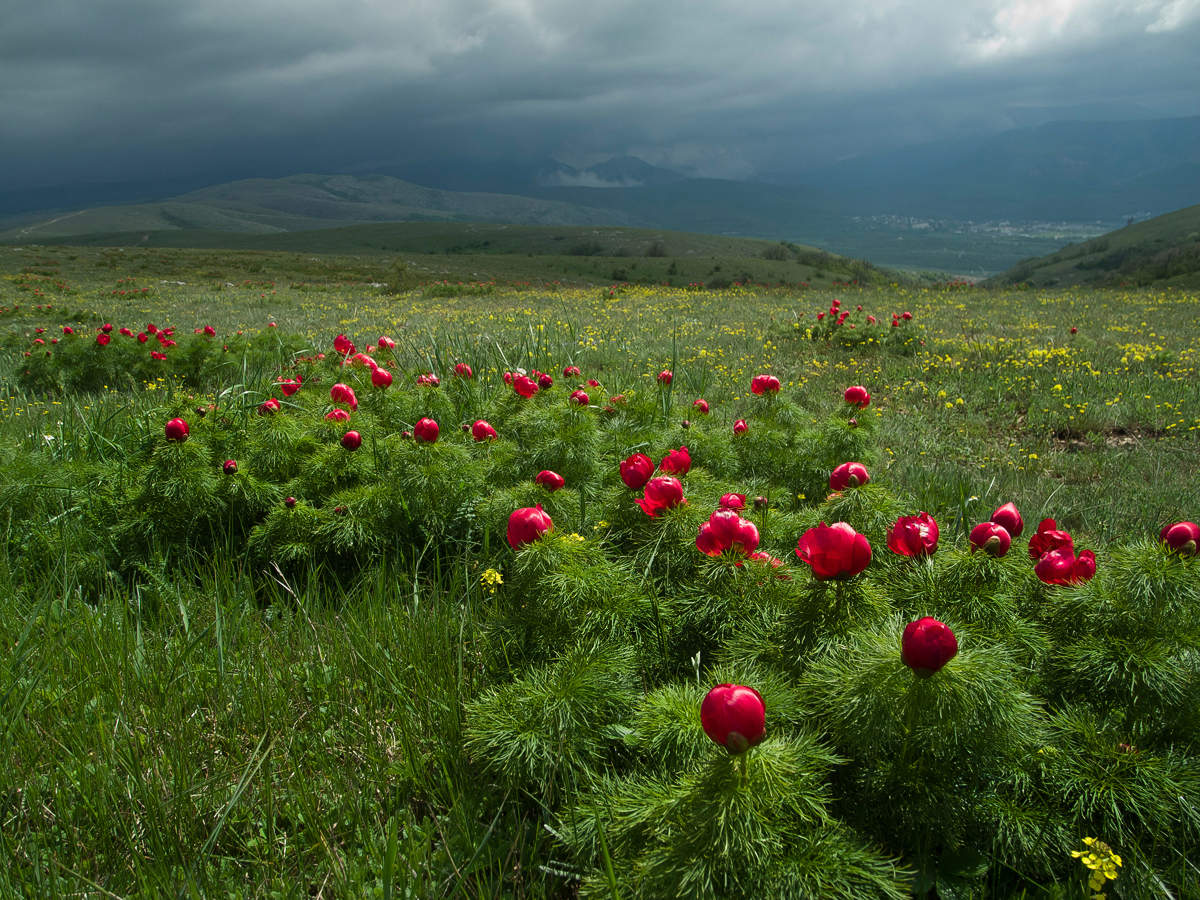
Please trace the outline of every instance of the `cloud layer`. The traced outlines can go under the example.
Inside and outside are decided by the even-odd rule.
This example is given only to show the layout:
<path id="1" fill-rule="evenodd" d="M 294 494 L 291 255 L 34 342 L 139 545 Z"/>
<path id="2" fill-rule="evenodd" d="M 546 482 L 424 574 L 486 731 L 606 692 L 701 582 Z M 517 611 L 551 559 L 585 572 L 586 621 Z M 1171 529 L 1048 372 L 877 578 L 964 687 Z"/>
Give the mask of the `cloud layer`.
<path id="1" fill-rule="evenodd" d="M 1163 116 L 1200 114 L 1200 0 L 882 0 L 802 5 L 780 0 L 674 0 L 580 4 L 577 0 L 353 0 L 338 4 L 301 0 L 191 0 L 185 5 L 146 0 L 44 0 L 7 14 L 0 36 L 0 143 L 7 159 L 0 185 L 5 190 L 34 181 L 178 175 L 202 169 L 269 174 L 446 155 L 553 156 L 582 163 L 624 152 L 705 175 L 742 177 L 915 141 L 1005 127 L 1083 109 L 1119 118 L 1136 109 Z"/>

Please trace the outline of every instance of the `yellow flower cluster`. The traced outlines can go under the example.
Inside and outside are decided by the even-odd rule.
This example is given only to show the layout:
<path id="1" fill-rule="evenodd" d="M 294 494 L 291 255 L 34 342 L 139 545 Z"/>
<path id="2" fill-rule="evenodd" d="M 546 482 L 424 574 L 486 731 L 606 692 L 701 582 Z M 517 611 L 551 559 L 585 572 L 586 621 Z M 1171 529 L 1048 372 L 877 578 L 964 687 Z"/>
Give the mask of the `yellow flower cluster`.
<path id="1" fill-rule="evenodd" d="M 481 585 L 487 589 L 489 594 L 495 594 L 498 586 L 504 582 L 501 573 L 493 568 L 489 568 L 481 574 L 480 581 Z"/>
<path id="2" fill-rule="evenodd" d="M 1122 864 L 1121 857 L 1117 854 L 1104 842 L 1092 837 L 1083 837 L 1083 843 L 1088 849 L 1071 852 L 1072 857 L 1079 859 L 1090 872 L 1088 887 L 1093 893 L 1091 900 L 1106 900 L 1106 894 L 1101 890 L 1109 880 L 1115 880 L 1118 876 L 1118 869 Z"/>

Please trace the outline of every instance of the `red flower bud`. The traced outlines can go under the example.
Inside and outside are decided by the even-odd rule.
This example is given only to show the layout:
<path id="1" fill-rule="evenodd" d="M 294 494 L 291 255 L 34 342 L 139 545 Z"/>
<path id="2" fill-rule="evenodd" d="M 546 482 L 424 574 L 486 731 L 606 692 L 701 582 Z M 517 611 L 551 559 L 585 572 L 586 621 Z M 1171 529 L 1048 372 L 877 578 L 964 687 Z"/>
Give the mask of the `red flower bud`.
<path id="1" fill-rule="evenodd" d="M 646 454 L 636 453 L 629 457 L 620 464 L 620 475 L 623 481 L 630 490 L 639 490 L 647 484 L 654 472 L 654 463 Z"/>
<path id="2" fill-rule="evenodd" d="M 692 406 L 701 413 L 707 415 L 709 412 L 709 404 L 704 398 L 699 398 L 694 400 Z"/>
<path id="3" fill-rule="evenodd" d="M 721 684 L 712 688 L 702 701 L 700 712 L 701 724 L 706 734 L 716 743 L 724 747 L 732 754 L 740 754 L 761 742 L 765 735 L 765 705 L 761 694 L 753 688 L 741 685 Z"/>
<path id="4" fill-rule="evenodd" d="M 540 504 L 534 507 L 517 509 L 510 515 L 507 526 L 507 541 L 514 551 L 521 547 L 539 539 L 546 532 L 553 529 L 553 523 L 549 515 L 543 511 Z"/>
<path id="5" fill-rule="evenodd" d="M 553 387 L 554 382 L 553 377 L 546 373 L 540 373 L 538 376 L 538 387 L 542 390 L 548 390 Z"/>
<path id="6" fill-rule="evenodd" d="M 354 390 L 344 383 L 335 383 L 330 390 L 330 396 L 333 402 L 348 405 L 352 411 L 356 411 L 358 407 L 357 399 Z"/>
<path id="7" fill-rule="evenodd" d="M 393 383 L 393 376 L 389 371 L 381 367 L 376 367 L 372 372 L 371 379 L 372 383 L 376 388 L 385 389 Z"/>
<path id="8" fill-rule="evenodd" d="M 831 473 L 829 479 L 830 490 L 841 491 L 850 488 L 865 485 L 871 480 L 868 472 L 863 464 L 856 462 L 846 462 L 836 467 Z"/>
<path id="9" fill-rule="evenodd" d="M 1003 557 L 1008 551 L 1011 544 L 1011 536 L 1008 530 L 1002 525 L 993 521 L 977 524 L 970 532 L 969 539 L 973 551 L 980 550 L 993 557 Z"/>
<path id="10" fill-rule="evenodd" d="M 324 418 L 328 421 L 339 422 L 348 421 L 351 417 L 349 412 L 340 408 L 335 408 L 326 414 Z"/>
<path id="11" fill-rule="evenodd" d="M 564 378 L 578 377 L 581 376 L 581 371 L 579 367 L 574 365 L 569 365 L 564 368 L 562 373 Z"/>
<path id="12" fill-rule="evenodd" d="M 166 440 L 182 442 L 187 440 L 190 430 L 187 422 L 181 418 L 173 418 L 166 423 L 165 430 Z"/>
<path id="13" fill-rule="evenodd" d="M 495 429 L 487 422 L 483 419 L 475 421 L 471 427 L 471 433 L 474 441 L 479 442 L 494 440 L 498 439 L 498 435 Z"/>
<path id="14" fill-rule="evenodd" d="M 827 527 L 823 522 L 816 527 L 808 530 L 799 538 L 795 552 L 800 559 L 812 567 L 814 577 L 821 580 L 850 578 L 862 572 L 869 565 L 872 555 L 870 544 L 865 536 L 854 531 L 853 527 L 843 521 Z"/>
<path id="15" fill-rule="evenodd" d="M 587 406 L 590 402 L 590 399 L 587 393 L 580 389 L 577 389 L 570 394 L 569 400 L 572 404 L 583 407 Z"/>
<path id="16" fill-rule="evenodd" d="M 733 425 L 733 432 L 735 436 L 743 434 L 748 430 L 748 425 L 746 419 L 737 419 Z"/>
<path id="17" fill-rule="evenodd" d="M 746 495 L 739 493 L 726 493 L 720 499 L 718 505 L 720 507 L 737 511 L 744 510 L 746 503 Z"/>
<path id="18" fill-rule="evenodd" d="M 238 469 L 238 463 L 232 459 L 227 459 L 223 465 L 223 472 L 227 475 L 232 475 L 237 473 Z"/>
<path id="19" fill-rule="evenodd" d="M 673 372 L 670 370 L 662 370 L 657 376 L 657 381 L 664 386 L 672 384 L 673 376 Z"/>
<path id="20" fill-rule="evenodd" d="M 561 489 L 565 486 L 565 479 L 560 475 L 550 470 L 541 470 L 535 477 L 535 483 L 541 485 L 551 492 L 557 491 Z"/>
<path id="21" fill-rule="evenodd" d="M 927 556 L 936 552 L 939 536 L 939 529 L 935 520 L 925 511 L 913 516 L 900 516 L 888 534 L 887 543 L 889 550 L 903 556 Z"/>
<path id="22" fill-rule="evenodd" d="M 348 431 L 342 436 L 341 443 L 344 448 L 349 451 L 355 451 L 361 447 L 362 442 L 362 438 L 358 431 Z"/>
<path id="23" fill-rule="evenodd" d="M 958 648 L 957 640 L 952 630 L 939 620 L 927 616 L 908 624 L 904 630 L 901 642 L 901 661 L 913 671 L 914 675 L 924 678 L 930 677 L 942 668 L 957 654 Z"/>
<path id="24" fill-rule="evenodd" d="M 1164 527 L 1160 533 L 1160 541 L 1164 543 L 1169 550 L 1185 556 L 1194 556 L 1200 553 L 1200 524 L 1188 521 L 1182 521 Z"/>
<path id="25" fill-rule="evenodd" d="M 1013 502 L 1008 502 L 995 510 L 989 520 L 1002 526 L 1008 531 L 1010 537 L 1014 538 L 1019 537 L 1023 529 L 1023 520 L 1017 508 Z"/>
<path id="26" fill-rule="evenodd" d="M 465 363 L 457 363 L 454 367 L 454 372 L 457 377 L 465 379 L 473 379 L 473 371 L 471 366 Z"/>
<path id="27" fill-rule="evenodd" d="M 437 441 L 439 434 L 439 426 L 437 422 L 430 418 L 426 417 L 417 421 L 413 428 L 413 435 L 418 442 L 425 443 L 433 443 Z"/>
<path id="28" fill-rule="evenodd" d="M 297 502 L 296 498 L 292 496 L 288 496 L 284 502 L 286 507 L 290 509 L 295 507 Z"/>

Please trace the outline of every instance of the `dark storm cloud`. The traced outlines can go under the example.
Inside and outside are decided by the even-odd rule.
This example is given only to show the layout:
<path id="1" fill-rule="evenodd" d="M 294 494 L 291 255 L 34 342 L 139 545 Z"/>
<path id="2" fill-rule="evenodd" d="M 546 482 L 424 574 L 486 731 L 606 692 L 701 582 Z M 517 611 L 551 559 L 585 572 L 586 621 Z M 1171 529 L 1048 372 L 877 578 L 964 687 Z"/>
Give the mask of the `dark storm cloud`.
<path id="1" fill-rule="evenodd" d="M 150 0 L 27 0 L 0 28 L 0 187 L 29 181 L 178 174 L 199 168 L 271 175 L 310 167 L 328 170 L 437 154 L 555 155 L 583 162 L 626 151 L 703 174 L 745 176 L 801 161 L 851 154 L 934 137 L 1003 128 L 1046 108 L 1142 109 L 1163 115 L 1200 113 L 1199 0 L 906 0 L 851 1 L 804 8 L 783 0 L 581 4 L 574 0 L 451 0 L 412 2 L 269 0 L 195 0 L 179 5 Z"/>

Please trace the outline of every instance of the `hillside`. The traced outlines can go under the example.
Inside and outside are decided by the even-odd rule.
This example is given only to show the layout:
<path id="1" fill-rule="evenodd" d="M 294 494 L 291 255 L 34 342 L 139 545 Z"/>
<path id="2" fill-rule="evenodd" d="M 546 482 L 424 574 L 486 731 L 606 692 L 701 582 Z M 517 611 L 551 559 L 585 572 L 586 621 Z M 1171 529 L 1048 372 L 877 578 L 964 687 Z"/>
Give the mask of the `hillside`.
<path id="1" fill-rule="evenodd" d="M 1020 283 L 1042 286 L 1093 285 L 1099 286 L 1160 285 L 1192 288 L 1200 286 L 1200 204 L 1129 226 L 1081 243 L 1071 244 L 1048 256 L 1023 261 L 1006 272 L 989 280 L 987 284 L 1006 285 Z"/>
<path id="2" fill-rule="evenodd" d="M 449 191 L 423 187 L 386 176 L 299 175 L 276 179 L 250 179 L 208 187 L 159 202 L 79 210 L 20 225 L 0 233 L 0 240 L 17 241 L 117 232 L 208 231 L 261 234 L 318 229 L 369 222 L 420 221 L 485 221 L 548 225 L 633 224 L 611 210 L 598 211 L 558 200 L 485 193 Z"/>

